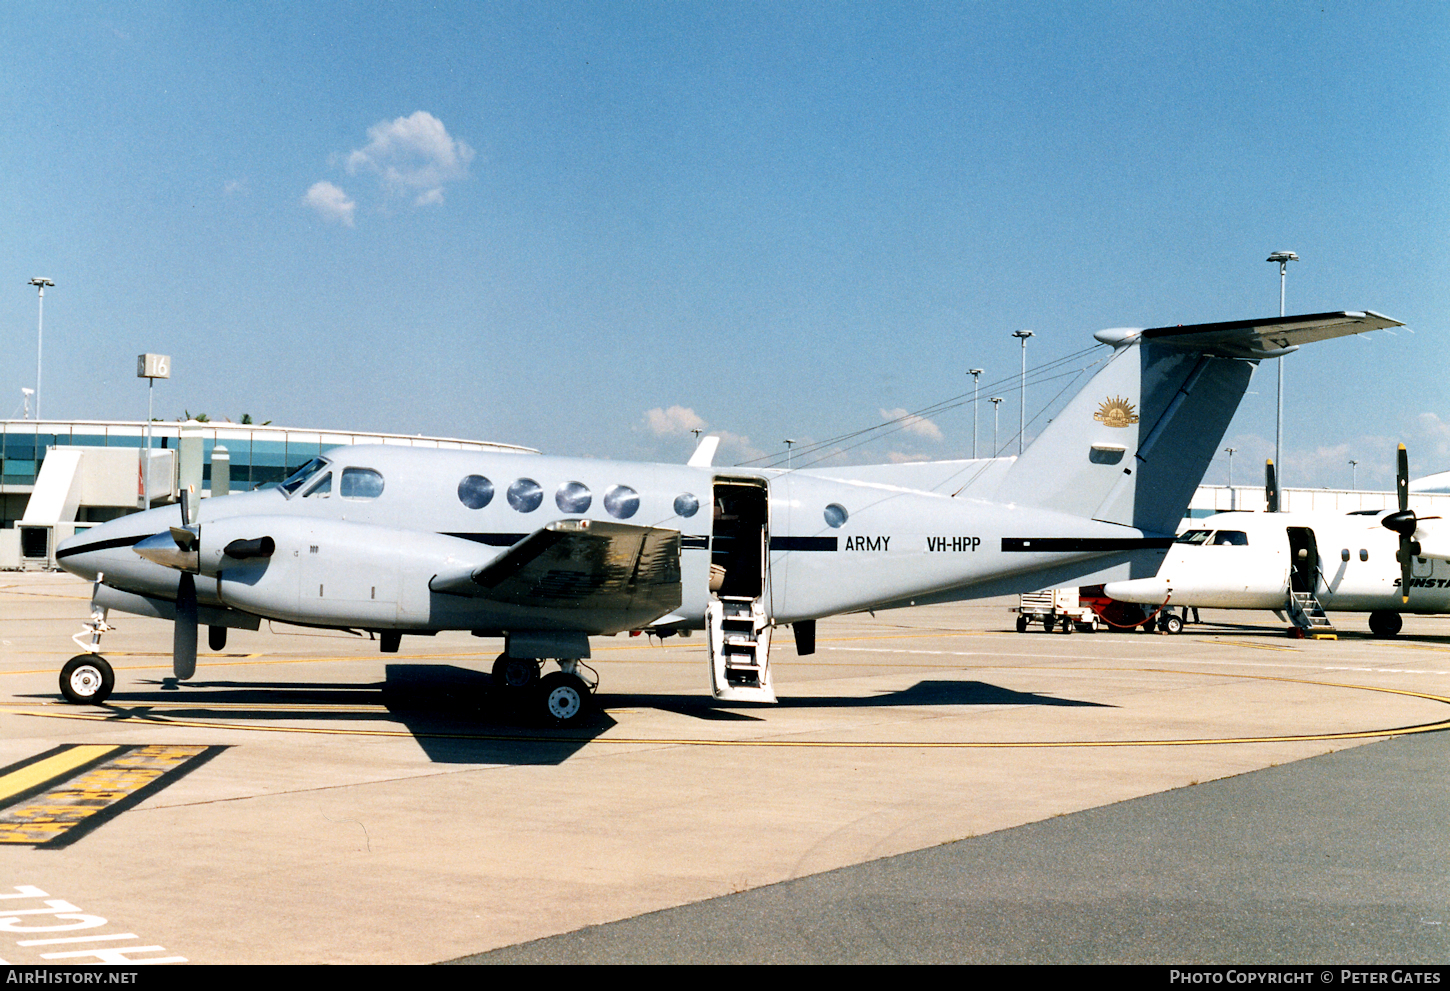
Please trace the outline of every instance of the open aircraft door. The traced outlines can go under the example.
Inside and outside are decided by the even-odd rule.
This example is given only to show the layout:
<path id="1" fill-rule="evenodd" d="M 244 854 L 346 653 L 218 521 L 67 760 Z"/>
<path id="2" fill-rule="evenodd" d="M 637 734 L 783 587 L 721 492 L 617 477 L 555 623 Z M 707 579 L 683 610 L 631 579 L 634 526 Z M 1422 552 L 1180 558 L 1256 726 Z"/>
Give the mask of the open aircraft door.
<path id="1" fill-rule="evenodd" d="M 716 477 L 712 494 L 713 516 L 711 543 L 710 594 L 706 614 L 713 696 L 726 701 L 776 702 L 768 660 L 771 633 L 767 557 L 769 542 L 769 504 L 767 484 L 763 479 Z"/>

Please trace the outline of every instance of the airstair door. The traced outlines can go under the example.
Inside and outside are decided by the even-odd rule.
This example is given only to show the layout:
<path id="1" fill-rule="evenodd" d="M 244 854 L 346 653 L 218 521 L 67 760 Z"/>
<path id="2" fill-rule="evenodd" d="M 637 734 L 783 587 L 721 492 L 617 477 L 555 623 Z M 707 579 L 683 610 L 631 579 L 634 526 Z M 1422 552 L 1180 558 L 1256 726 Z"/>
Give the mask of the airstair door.
<path id="1" fill-rule="evenodd" d="M 776 697 L 771 683 L 768 658 L 771 633 L 767 563 L 768 533 L 768 491 L 764 480 L 716 478 L 713 490 L 710 596 L 706 616 L 713 696 L 726 701 L 776 702 Z"/>

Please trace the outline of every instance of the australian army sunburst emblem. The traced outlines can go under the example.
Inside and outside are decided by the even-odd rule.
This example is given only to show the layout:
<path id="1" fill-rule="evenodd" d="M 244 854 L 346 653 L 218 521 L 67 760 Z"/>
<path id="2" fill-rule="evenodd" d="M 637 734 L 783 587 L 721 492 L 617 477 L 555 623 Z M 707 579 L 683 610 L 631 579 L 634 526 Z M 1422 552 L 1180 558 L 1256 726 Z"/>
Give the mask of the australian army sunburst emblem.
<path id="1" fill-rule="evenodd" d="M 1092 417 L 1110 427 L 1125 428 L 1131 424 L 1139 422 L 1139 418 L 1136 414 L 1134 406 L 1118 395 L 1105 401 Z"/>

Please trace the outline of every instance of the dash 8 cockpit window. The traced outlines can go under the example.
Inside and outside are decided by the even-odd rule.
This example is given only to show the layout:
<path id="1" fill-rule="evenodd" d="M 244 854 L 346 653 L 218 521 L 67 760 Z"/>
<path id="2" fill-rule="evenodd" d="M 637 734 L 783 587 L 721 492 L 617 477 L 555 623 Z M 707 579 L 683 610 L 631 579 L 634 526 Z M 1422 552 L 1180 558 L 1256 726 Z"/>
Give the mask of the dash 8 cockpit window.
<path id="1" fill-rule="evenodd" d="M 1176 543 L 1195 545 L 1202 545 L 1208 542 L 1212 534 L 1211 530 L 1188 530 L 1176 539 Z"/>
<path id="2" fill-rule="evenodd" d="M 321 476 L 318 480 L 310 484 L 303 492 L 303 498 L 326 498 L 330 496 L 332 491 L 332 472 L 328 471 Z"/>
<path id="3" fill-rule="evenodd" d="M 1246 532 L 1230 530 L 1223 530 L 1217 532 L 1213 541 L 1215 546 L 1248 546 L 1248 538 Z"/>
<path id="4" fill-rule="evenodd" d="M 311 460 L 296 470 L 281 483 L 280 488 L 289 498 L 310 479 L 317 473 L 327 467 L 328 462 L 319 457 Z"/>

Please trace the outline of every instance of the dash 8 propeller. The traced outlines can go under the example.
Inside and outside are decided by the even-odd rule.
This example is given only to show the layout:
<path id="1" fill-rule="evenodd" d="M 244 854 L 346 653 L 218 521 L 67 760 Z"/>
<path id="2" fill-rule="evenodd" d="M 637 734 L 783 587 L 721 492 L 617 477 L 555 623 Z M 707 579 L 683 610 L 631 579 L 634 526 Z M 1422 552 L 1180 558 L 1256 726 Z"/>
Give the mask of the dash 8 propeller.
<path id="1" fill-rule="evenodd" d="M 1436 519 L 1441 517 L 1419 517 L 1409 506 L 1409 471 L 1407 450 L 1404 444 L 1399 444 L 1397 454 L 1397 483 L 1398 511 L 1387 515 L 1381 521 L 1382 525 L 1399 535 L 1398 559 L 1401 567 L 1401 581 L 1400 590 L 1403 604 L 1408 602 L 1412 578 L 1412 558 L 1422 555 L 1423 549 L 1422 542 L 1416 538 L 1422 521 Z"/>

